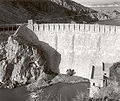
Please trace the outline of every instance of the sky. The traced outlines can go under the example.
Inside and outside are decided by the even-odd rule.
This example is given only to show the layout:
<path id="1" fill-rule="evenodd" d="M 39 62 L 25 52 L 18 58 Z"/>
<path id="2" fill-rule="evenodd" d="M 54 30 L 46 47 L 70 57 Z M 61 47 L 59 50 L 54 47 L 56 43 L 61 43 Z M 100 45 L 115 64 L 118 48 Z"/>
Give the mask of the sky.
<path id="1" fill-rule="evenodd" d="M 72 0 L 82 4 L 95 4 L 108 3 L 116 2 L 120 2 L 120 0 Z"/>

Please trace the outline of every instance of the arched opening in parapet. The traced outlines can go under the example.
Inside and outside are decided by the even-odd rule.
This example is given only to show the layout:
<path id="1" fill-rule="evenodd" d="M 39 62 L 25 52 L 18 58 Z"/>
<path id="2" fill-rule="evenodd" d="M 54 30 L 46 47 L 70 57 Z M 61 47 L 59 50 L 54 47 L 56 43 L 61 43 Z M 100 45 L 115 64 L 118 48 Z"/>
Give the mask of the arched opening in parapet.
<path id="1" fill-rule="evenodd" d="M 24 39 L 26 40 L 30 43 L 32 44 L 30 45 L 36 45 L 38 49 L 42 51 L 43 60 L 44 59 L 45 59 L 47 67 L 53 72 L 55 73 L 59 73 L 59 66 L 61 59 L 61 54 L 58 52 L 48 44 L 44 42 L 39 40 L 35 33 L 30 29 L 28 28 L 24 25 L 23 25 L 19 27 L 15 34 L 17 33 L 18 36 L 22 38 L 26 38 Z"/>

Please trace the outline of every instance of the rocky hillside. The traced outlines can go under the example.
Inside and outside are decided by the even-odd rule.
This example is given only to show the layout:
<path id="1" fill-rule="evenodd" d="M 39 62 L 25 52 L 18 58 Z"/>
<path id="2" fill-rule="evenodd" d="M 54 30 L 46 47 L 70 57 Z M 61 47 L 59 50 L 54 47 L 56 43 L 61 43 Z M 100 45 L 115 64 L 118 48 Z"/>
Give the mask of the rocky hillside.
<path id="1" fill-rule="evenodd" d="M 110 12 L 106 12 L 107 16 L 108 15 L 113 19 L 115 19 L 120 18 L 120 11 L 116 10 Z"/>
<path id="2" fill-rule="evenodd" d="M 116 62 L 118 63 L 114 63 L 110 68 L 110 79 L 119 83 L 120 86 L 120 62 Z"/>
<path id="3" fill-rule="evenodd" d="M 0 23 L 26 23 L 28 19 L 30 19 L 39 20 L 36 22 L 40 23 L 56 22 L 62 22 L 66 23 L 67 22 L 75 22 L 84 23 L 82 22 L 88 23 L 100 20 L 105 20 L 110 18 L 108 16 L 104 14 L 83 6 L 83 5 L 77 3 L 70 0 L 34 0 L 36 1 L 32 0 L 2 0 L 0 3 L 0 13 L 1 11 L 0 18 Z"/>
<path id="4" fill-rule="evenodd" d="M 33 34 L 29 34 L 25 35 L 21 32 L 18 32 L 24 29 L 25 32 L 25 27 L 27 31 L 27 28 L 24 26 L 20 28 L 19 31 L 14 34 L 9 36 L 7 41 L 1 41 L 0 44 L 0 86 L 4 88 L 14 88 L 18 86 L 35 82 L 38 78 L 38 77 L 41 79 L 48 80 L 58 74 L 53 72 L 52 72 L 50 68 L 46 65 L 46 60 L 43 54 L 44 54 L 38 43 L 40 43 L 35 38 Z"/>

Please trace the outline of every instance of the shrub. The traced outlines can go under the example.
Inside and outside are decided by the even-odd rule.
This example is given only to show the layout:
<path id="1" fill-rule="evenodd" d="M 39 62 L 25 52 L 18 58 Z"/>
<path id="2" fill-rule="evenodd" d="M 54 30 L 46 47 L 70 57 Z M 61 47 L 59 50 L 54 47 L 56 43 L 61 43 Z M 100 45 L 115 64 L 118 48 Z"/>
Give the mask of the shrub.
<path id="1" fill-rule="evenodd" d="M 67 75 L 72 76 L 76 73 L 74 70 L 75 69 L 67 69 L 66 73 L 67 71 Z"/>

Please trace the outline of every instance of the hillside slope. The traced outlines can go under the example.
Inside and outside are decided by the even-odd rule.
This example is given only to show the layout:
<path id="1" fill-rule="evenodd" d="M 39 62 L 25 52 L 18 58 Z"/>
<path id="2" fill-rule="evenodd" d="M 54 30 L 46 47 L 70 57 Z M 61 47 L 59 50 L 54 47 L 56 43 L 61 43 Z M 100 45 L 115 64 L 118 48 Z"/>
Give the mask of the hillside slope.
<path id="1" fill-rule="evenodd" d="M 26 23 L 28 19 L 38 20 L 37 21 L 38 23 L 60 22 L 65 22 L 63 23 L 72 22 L 76 22 L 83 23 L 83 22 L 87 23 L 94 22 L 100 20 L 105 20 L 110 18 L 106 15 L 102 13 L 98 13 L 98 12 L 89 8 L 85 7 L 82 5 L 77 3 L 70 0 L 37 0 L 33 1 L 29 0 L 16 0 L 18 1 L 10 0 L 5 0 L 0 2 L 0 13 L 1 11 L 0 18 L 0 24 L 5 23 Z"/>

